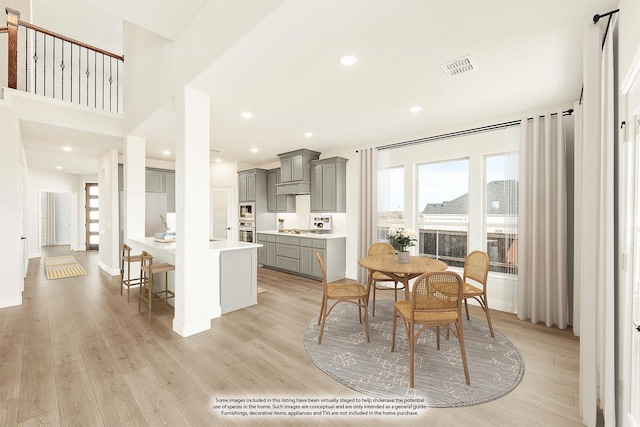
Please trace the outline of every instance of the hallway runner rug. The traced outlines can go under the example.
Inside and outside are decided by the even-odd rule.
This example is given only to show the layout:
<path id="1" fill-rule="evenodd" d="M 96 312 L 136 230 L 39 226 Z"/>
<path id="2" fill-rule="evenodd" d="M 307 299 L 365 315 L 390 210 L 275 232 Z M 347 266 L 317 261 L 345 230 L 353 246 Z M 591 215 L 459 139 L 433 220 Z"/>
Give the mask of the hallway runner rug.
<path id="1" fill-rule="evenodd" d="M 415 389 L 409 388 L 409 348 L 402 322 L 397 322 L 395 352 L 390 352 L 392 325 L 393 300 L 376 300 L 376 317 L 369 316 L 370 343 L 366 339 L 364 324 L 359 324 L 357 307 L 352 304 L 338 304 L 327 319 L 321 345 L 317 344 L 319 329 L 317 315 L 307 326 L 304 336 L 305 349 L 316 366 L 333 379 L 354 390 L 373 397 L 393 399 L 422 398 L 426 407 L 462 407 L 480 404 L 502 397 L 517 387 L 524 375 L 524 363 L 519 351 L 506 336 L 494 329 L 495 338 L 491 338 L 485 318 L 467 321 L 464 315 L 463 329 L 467 361 L 470 375 L 470 385 L 466 385 L 461 360 L 459 342 L 453 335 L 447 341 L 441 328 L 441 349 L 437 351 L 435 328 L 427 329 L 419 338 L 415 354 Z"/>
<path id="2" fill-rule="evenodd" d="M 47 279 L 55 279 L 72 277 L 86 275 L 87 273 L 83 267 L 75 260 L 73 256 L 60 256 L 56 257 L 47 257 L 45 260 L 45 267 Z"/>

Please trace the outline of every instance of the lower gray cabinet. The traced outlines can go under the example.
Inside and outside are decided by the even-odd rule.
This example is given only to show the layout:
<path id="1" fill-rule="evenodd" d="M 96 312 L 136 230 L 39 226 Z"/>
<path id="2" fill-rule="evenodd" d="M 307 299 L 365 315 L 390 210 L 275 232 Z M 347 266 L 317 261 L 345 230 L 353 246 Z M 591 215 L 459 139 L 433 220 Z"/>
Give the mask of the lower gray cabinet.
<path id="1" fill-rule="evenodd" d="M 258 250 L 258 263 L 264 266 L 275 267 L 276 263 L 276 245 L 275 240 L 276 236 L 268 234 L 258 234 L 258 243 L 263 245 Z"/>
<path id="2" fill-rule="evenodd" d="M 322 273 L 315 253 L 320 253 L 324 261 L 328 282 L 345 278 L 346 262 L 345 246 L 346 238 L 326 238 L 304 237 L 258 233 L 258 242 L 264 246 L 258 250 L 259 263 L 266 267 L 288 272 L 315 279 L 322 280 Z"/>

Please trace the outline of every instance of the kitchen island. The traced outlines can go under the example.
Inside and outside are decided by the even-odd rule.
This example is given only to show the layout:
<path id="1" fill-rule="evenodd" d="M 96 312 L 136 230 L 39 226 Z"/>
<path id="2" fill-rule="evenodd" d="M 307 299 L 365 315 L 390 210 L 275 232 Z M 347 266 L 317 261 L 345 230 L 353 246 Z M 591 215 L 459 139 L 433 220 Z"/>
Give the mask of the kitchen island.
<path id="1" fill-rule="evenodd" d="M 346 264 L 346 236 L 332 233 L 314 233 L 307 230 L 273 230 L 257 232 L 258 242 L 261 246 L 258 250 L 258 263 L 264 267 L 283 271 L 318 280 L 322 280 L 322 273 L 315 254 L 319 252 L 323 257 L 328 283 L 345 278 Z"/>
<path id="2" fill-rule="evenodd" d="M 211 275 L 197 280 L 210 281 L 211 285 L 220 289 L 220 309 L 223 314 L 238 309 L 257 304 L 257 249 L 262 245 L 258 244 L 228 240 L 214 240 L 209 243 L 210 269 Z M 152 255 L 154 263 L 166 262 L 176 265 L 175 258 L 176 242 L 160 242 L 151 237 L 129 239 L 128 243 L 132 248 L 132 253 L 137 254 L 144 250 Z M 164 275 L 157 275 L 154 279 L 157 289 L 164 289 Z M 175 292 L 175 275 L 170 272 L 168 282 L 168 289 Z M 139 267 L 139 263 L 132 266 L 131 270 L 136 272 Z M 174 300 L 170 299 L 169 304 L 174 305 Z"/>

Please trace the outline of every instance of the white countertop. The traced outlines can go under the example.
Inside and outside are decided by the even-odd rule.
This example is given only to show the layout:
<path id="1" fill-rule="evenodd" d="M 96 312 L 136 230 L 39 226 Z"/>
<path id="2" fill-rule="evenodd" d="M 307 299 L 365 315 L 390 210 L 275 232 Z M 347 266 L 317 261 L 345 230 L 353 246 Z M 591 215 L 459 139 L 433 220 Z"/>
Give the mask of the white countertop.
<path id="1" fill-rule="evenodd" d="M 209 247 L 210 250 L 224 251 L 229 250 L 234 250 L 250 248 L 257 248 L 263 246 L 260 244 L 229 240 L 217 240 L 210 242 Z M 154 237 L 146 237 L 144 238 L 131 238 L 129 240 L 157 249 L 165 251 L 172 254 L 175 254 L 175 242 L 165 243 L 156 241 Z"/>
<path id="2" fill-rule="evenodd" d="M 329 233 L 302 233 L 298 234 L 294 233 L 284 233 L 277 230 L 269 230 L 267 231 L 257 231 L 256 234 L 266 234 L 286 236 L 296 237 L 311 238 L 328 240 L 331 239 L 345 238 L 345 235 Z"/>

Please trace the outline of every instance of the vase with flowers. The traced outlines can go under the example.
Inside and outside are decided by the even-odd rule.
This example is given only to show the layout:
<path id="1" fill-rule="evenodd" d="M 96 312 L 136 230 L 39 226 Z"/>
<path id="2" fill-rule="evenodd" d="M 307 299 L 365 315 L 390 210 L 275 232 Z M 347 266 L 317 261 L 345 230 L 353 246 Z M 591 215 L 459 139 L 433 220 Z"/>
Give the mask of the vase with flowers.
<path id="1" fill-rule="evenodd" d="M 409 263 L 410 261 L 408 248 L 414 246 L 417 239 L 417 233 L 413 230 L 400 225 L 394 224 L 389 227 L 388 235 L 396 244 L 398 248 L 397 260 L 401 263 Z"/>

